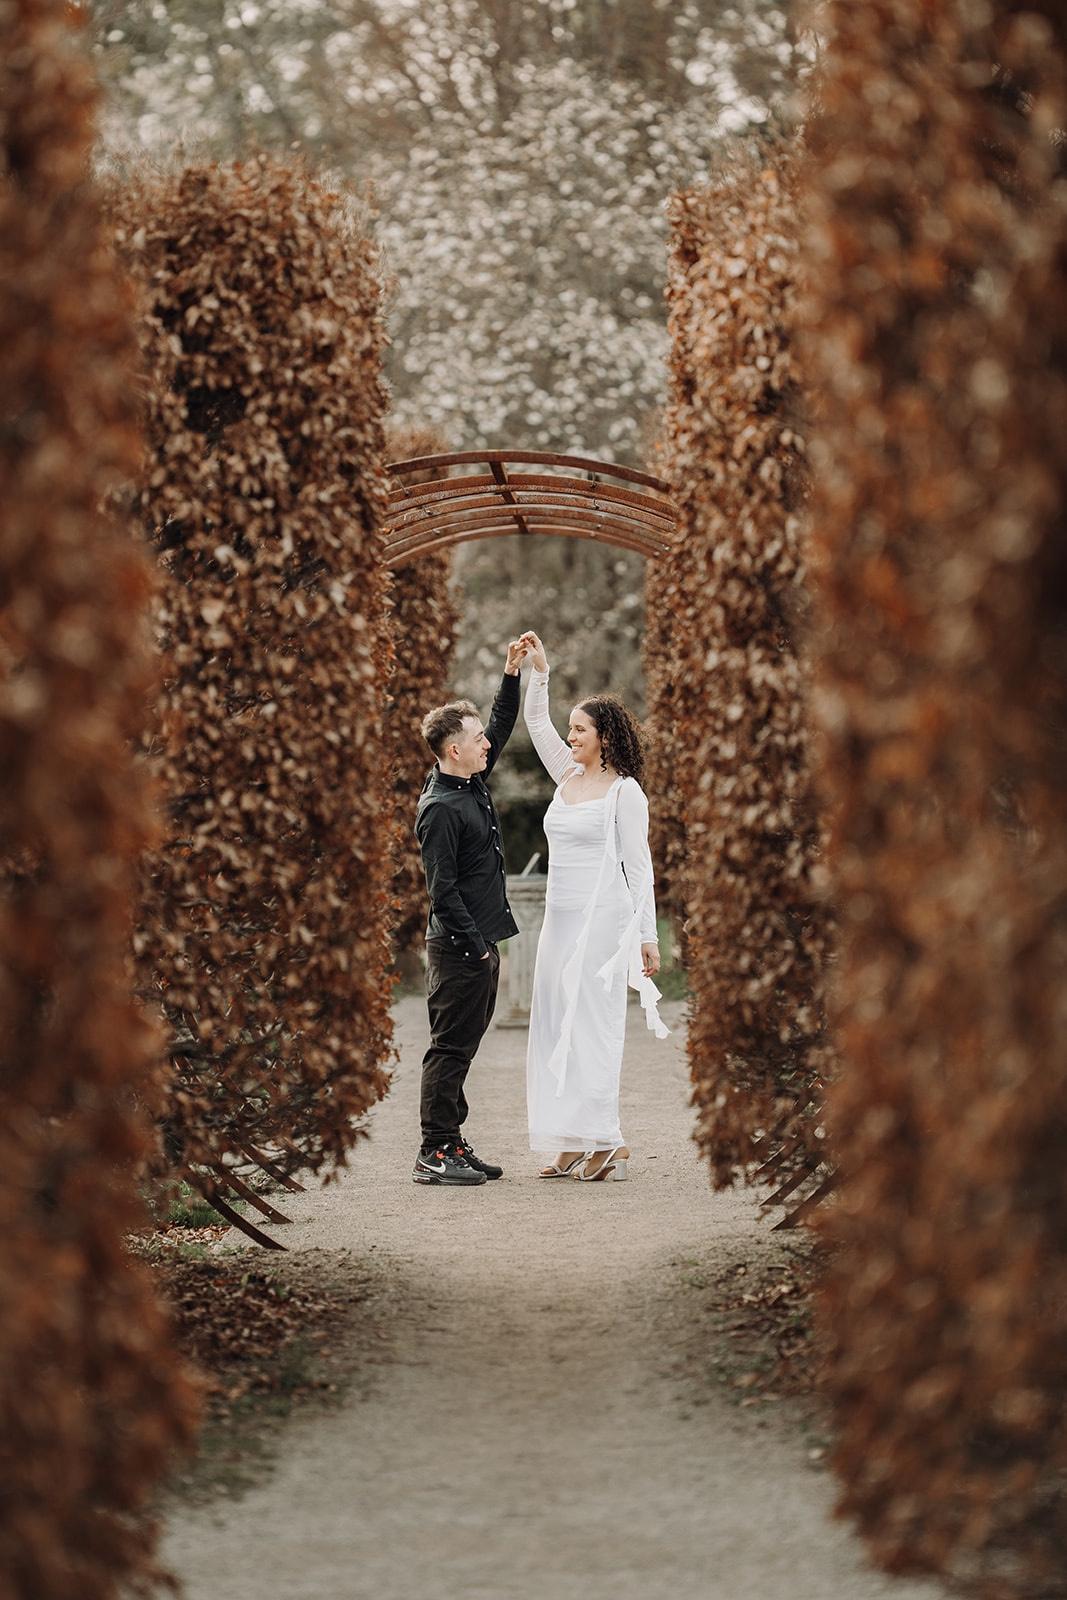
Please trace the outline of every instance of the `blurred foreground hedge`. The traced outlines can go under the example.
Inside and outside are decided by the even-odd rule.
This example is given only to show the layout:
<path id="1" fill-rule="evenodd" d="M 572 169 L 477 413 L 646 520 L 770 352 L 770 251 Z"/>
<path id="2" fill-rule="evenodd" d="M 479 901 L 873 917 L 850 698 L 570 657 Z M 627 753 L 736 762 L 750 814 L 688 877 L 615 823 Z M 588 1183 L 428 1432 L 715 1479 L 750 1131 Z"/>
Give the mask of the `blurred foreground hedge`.
<path id="1" fill-rule="evenodd" d="M 0 6 L 0 386 L 6 410 L 0 433 L 0 1126 L 0 1592 L 5 1600 L 81 1600 L 140 1590 L 152 1574 L 154 1535 L 144 1516 L 172 1448 L 191 1434 L 193 1400 L 144 1274 L 125 1253 L 124 1236 L 141 1221 L 135 1177 L 152 1144 L 145 1114 L 160 1104 L 160 1040 L 132 999 L 127 968 L 138 854 L 153 837 L 153 813 L 132 749 L 152 680 L 145 624 L 151 573 L 137 544 L 105 515 L 101 504 L 137 461 L 130 309 L 101 222 L 88 171 L 96 96 L 88 67 L 70 34 L 68 9 L 57 0 L 9 1 Z"/>
<path id="2" fill-rule="evenodd" d="M 844 1510 L 856 1518 L 884 1566 L 946 1572 L 982 1596 L 1064 1595 L 1067 1542 L 1067 968 L 1064 685 L 1067 680 L 1067 455 L 1067 199 L 1061 134 L 1067 123 L 1067 30 L 1062 10 L 890 0 L 863 8 L 838 0 L 823 9 L 827 35 L 810 136 L 806 366 L 818 399 L 812 528 L 821 646 L 817 694 L 833 815 L 833 871 L 842 924 L 842 972 L 834 1004 L 843 1064 L 829 1110 L 842 1187 L 825 1217 L 832 1262 L 825 1300 Z"/>

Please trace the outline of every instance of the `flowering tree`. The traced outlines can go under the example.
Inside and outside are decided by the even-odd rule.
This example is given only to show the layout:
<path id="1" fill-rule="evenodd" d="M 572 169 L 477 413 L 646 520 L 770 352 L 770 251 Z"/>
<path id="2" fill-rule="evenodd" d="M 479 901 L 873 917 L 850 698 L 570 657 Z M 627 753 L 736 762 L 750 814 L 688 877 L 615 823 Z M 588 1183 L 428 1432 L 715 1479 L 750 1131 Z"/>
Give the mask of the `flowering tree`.
<path id="1" fill-rule="evenodd" d="M 373 178 L 381 212 L 381 237 L 395 278 L 390 315 L 398 425 L 443 427 L 458 441 L 581 448 L 616 459 L 633 459 L 643 419 L 664 390 L 663 203 L 671 191 L 701 180 L 726 136 L 767 120 L 783 86 L 791 53 L 783 7 L 753 0 L 725 11 L 706 2 L 654 10 L 633 0 L 531 6 L 523 0 L 444 0 L 432 9 L 398 0 L 350 0 L 341 4 L 134 3 L 103 0 L 94 7 L 101 58 L 114 86 L 111 142 L 169 149 L 177 126 L 215 153 L 231 156 L 248 144 L 302 145 L 355 179 Z"/>
<path id="2" fill-rule="evenodd" d="M 582 65 L 560 62 L 523 68 L 516 107 L 498 128 L 484 127 L 475 140 L 463 112 L 440 110 L 431 137 L 414 146 L 403 169 L 372 160 L 381 206 L 380 237 L 394 278 L 391 311 L 396 407 L 400 419 L 424 416 L 464 441 L 514 441 L 532 448 L 585 451 L 611 459 L 633 459 L 643 423 L 662 395 L 666 336 L 661 295 L 665 239 L 662 203 L 670 187 L 703 175 L 719 139 L 708 107 L 695 101 L 672 110 L 631 85 L 605 83 Z"/>
<path id="3" fill-rule="evenodd" d="M 727 139 L 776 116 L 795 51 L 783 4 L 752 0 L 725 7 L 707 0 L 654 8 L 642 0 L 442 0 L 432 8 L 406 0 L 256 0 L 98 0 L 92 7 L 102 67 L 112 87 L 109 145 L 170 150 L 176 128 L 210 153 L 231 156 L 250 144 L 301 146 L 351 179 L 374 181 L 389 290 L 390 377 L 396 426 L 438 427 L 460 447 L 479 443 L 581 451 L 620 461 L 638 460 L 647 420 L 665 402 L 665 201 L 671 192 L 703 181 Z M 540 626 L 552 640 L 575 642 L 569 670 L 574 692 L 608 684 L 640 702 L 641 560 L 635 557 L 547 539 L 520 551 L 516 541 L 466 549 L 456 564 L 469 603 L 457 636 L 456 683 L 481 701 L 491 692 L 500 642 L 516 627 Z"/>

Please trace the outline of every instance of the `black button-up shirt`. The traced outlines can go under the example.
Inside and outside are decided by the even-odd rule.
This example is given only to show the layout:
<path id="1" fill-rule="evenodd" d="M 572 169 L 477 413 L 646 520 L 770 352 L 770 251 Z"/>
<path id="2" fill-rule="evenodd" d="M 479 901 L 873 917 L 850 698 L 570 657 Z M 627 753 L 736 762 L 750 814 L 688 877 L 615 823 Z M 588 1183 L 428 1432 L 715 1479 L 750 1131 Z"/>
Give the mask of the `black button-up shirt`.
<path id="1" fill-rule="evenodd" d="M 437 765 L 430 772 L 418 803 L 415 831 L 420 847 L 430 902 L 427 941 L 446 946 L 462 957 L 475 961 L 486 956 L 488 943 L 514 936 L 519 931 L 507 901 L 504 856 L 499 819 L 486 781 L 514 727 L 519 709 L 519 675 L 504 674 L 485 730 L 490 746 L 484 771 L 465 779 L 443 773 Z"/>

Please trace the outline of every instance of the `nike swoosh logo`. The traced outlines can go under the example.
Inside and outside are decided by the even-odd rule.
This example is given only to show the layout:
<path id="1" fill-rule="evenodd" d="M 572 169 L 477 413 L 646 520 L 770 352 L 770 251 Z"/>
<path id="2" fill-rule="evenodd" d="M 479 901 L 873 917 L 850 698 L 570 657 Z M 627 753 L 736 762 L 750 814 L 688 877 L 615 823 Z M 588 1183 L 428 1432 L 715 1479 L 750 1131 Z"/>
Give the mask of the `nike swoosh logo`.
<path id="1" fill-rule="evenodd" d="M 424 1170 L 442 1173 L 446 1171 L 446 1167 L 444 1163 L 435 1166 L 428 1162 L 422 1161 L 419 1166 Z"/>

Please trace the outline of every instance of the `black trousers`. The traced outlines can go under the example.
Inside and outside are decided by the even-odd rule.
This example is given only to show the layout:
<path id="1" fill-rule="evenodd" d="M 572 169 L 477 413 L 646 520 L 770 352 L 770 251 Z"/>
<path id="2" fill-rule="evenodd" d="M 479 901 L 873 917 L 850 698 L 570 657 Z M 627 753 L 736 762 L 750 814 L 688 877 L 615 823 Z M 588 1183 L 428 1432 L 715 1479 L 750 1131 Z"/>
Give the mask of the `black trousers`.
<path id="1" fill-rule="evenodd" d="M 432 1041 L 423 1059 L 421 1087 L 421 1124 L 424 1147 L 456 1141 L 469 1111 L 463 1086 L 470 1066 L 492 1018 L 497 994 L 500 960 L 496 946 L 491 943 L 487 960 L 467 960 L 434 943 L 427 943 L 427 997 Z"/>

